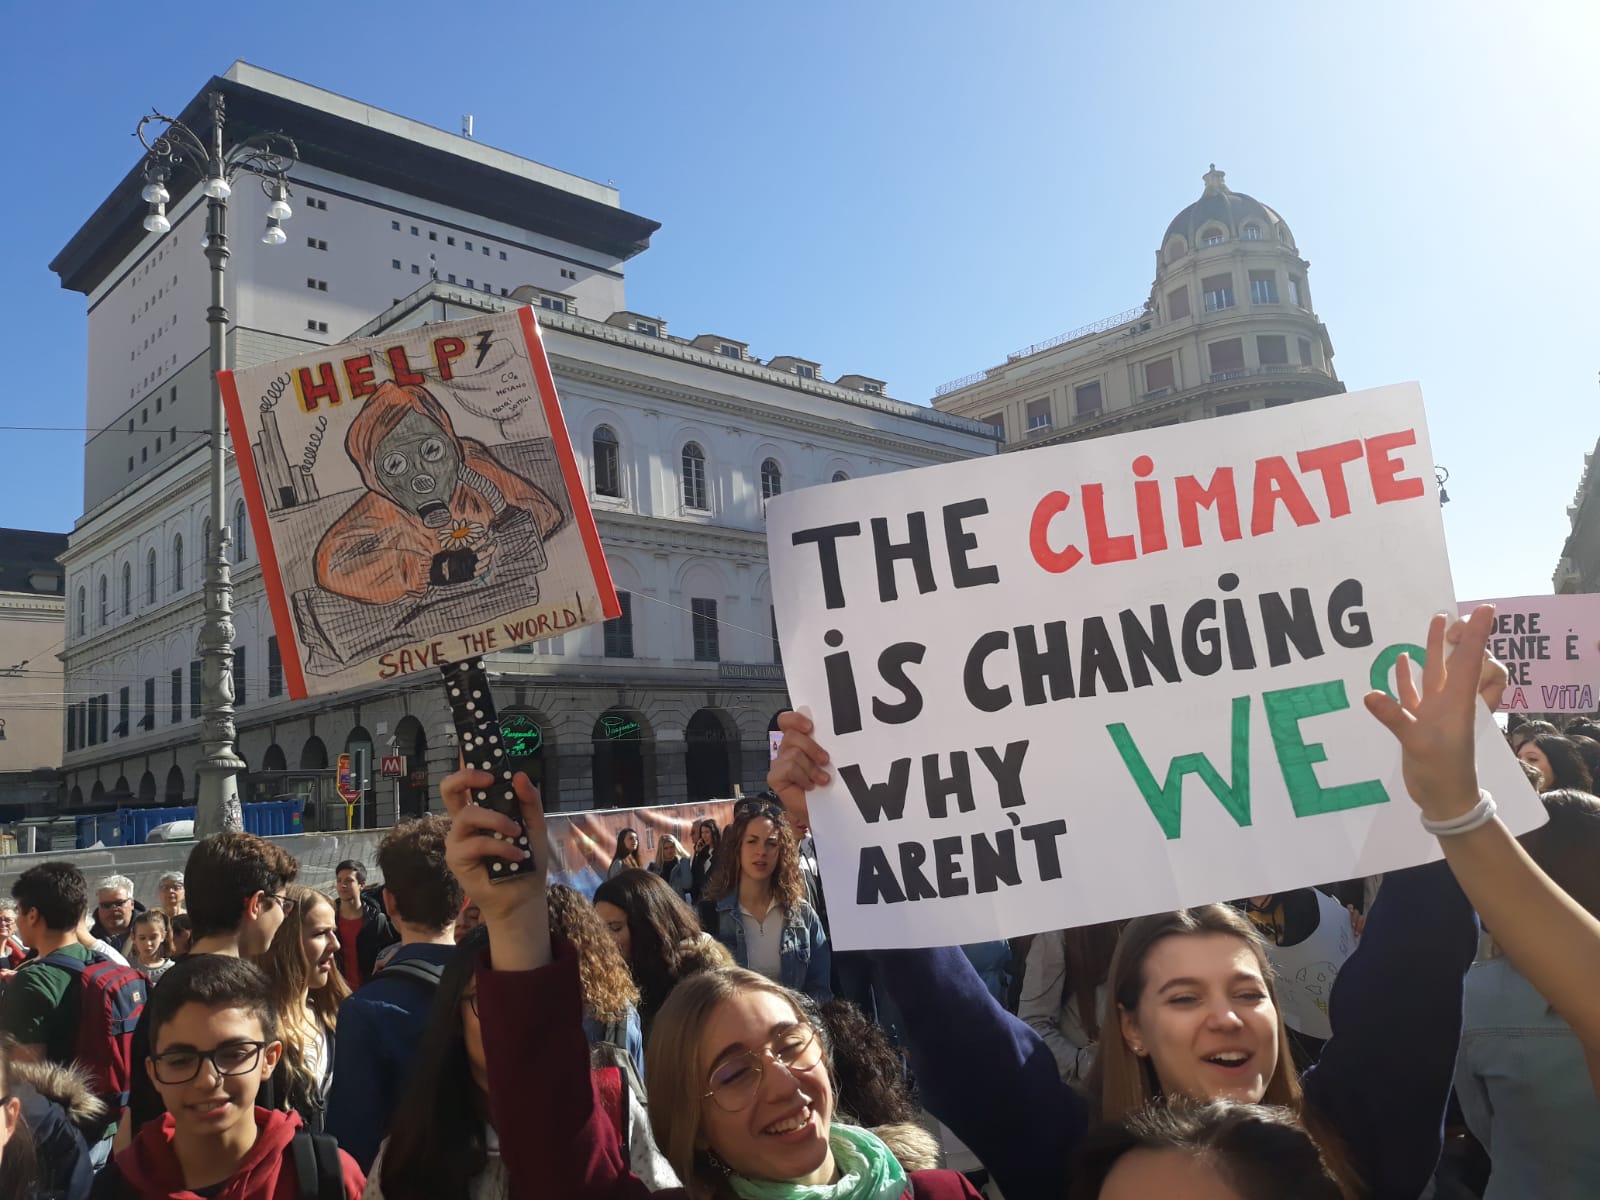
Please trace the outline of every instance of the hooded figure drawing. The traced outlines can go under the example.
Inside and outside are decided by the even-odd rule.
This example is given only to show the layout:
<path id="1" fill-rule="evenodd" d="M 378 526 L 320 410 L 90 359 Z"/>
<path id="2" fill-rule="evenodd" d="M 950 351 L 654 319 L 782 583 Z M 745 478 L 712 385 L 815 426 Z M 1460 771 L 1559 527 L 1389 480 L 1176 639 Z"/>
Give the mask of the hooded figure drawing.
<path id="1" fill-rule="evenodd" d="M 560 526 L 564 516 L 550 497 L 526 479 L 502 466 L 482 443 L 456 435 L 447 411 L 426 388 L 383 383 L 349 426 L 344 446 L 368 490 L 323 534 L 314 559 L 318 586 L 356 601 L 378 604 L 425 596 L 429 589 L 484 581 L 498 549 L 528 541 L 535 556 L 534 571 L 543 567 L 542 541 Z"/>

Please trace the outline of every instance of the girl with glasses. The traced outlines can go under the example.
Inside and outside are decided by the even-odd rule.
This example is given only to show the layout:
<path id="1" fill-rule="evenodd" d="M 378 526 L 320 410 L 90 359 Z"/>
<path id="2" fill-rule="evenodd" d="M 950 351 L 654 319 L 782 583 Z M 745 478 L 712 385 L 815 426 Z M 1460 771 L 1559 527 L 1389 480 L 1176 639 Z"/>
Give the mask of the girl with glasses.
<path id="1" fill-rule="evenodd" d="M 878 1136 L 835 1118 L 835 1092 L 824 1048 L 794 992 L 755 972 L 725 967 L 680 981 L 660 1012 L 646 1057 L 651 1087 L 649 1115 L 655 1137 L 685 1187 L 653 1193 L 664 1200 L 978 1200 L 978 1194 L 961 1174 L 946 1171 L 906 1172 Z M 490 786 L 492 775 L 464 770 L 445 779 L 440 790 L 454 818 L 446 858 L 466 889 L 481 901 L 491 947 L 476 963 L 477 1008 L 485 1041 L 487 1094 L 508 1174 L 517 1190 L 578 1200 L 628 1200 L 653 1194 L 635 1172 L 590 1083 L 578 957 L 569 945 L 551 938 L 543 872 L 546 863 L 535 861 L 519 880 L 489 884 L 484 858 L 523 859 L 512 840 L 516 824 L 490 808 L 467 803 L 471 788 Z M 520 774 L 515 780 L 524 823 L 533 846 L 547 844 L 537 790 Z"/>

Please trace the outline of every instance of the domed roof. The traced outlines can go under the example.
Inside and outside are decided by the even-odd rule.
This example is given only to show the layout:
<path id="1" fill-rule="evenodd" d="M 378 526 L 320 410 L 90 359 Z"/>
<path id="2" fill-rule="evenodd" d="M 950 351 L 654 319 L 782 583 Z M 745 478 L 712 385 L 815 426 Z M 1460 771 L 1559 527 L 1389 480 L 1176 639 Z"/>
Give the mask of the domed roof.
<path id="1" fill-rule="evenodd" d="M 1242 227 L 1253 217 L 1263 225 L 1263 236 L 1293 246 L 1294 242 L 1286 224 L 1278 213 L 1249 195 L 1235 192 L 1226 185 L 1224 172 L 1217 169 L 1214 163 L 1203 177 L 1205 186 L 1202 196 L 1179 213 L 1169 225 L 1161 241 L 1163 249 L 1176 234 L 1185 238 L 1187 248 L 1192 248 L 1200 243 L 1199 233 L 1208 225 L 1222 225 L 1230 239 L 1243 238 Z"/>

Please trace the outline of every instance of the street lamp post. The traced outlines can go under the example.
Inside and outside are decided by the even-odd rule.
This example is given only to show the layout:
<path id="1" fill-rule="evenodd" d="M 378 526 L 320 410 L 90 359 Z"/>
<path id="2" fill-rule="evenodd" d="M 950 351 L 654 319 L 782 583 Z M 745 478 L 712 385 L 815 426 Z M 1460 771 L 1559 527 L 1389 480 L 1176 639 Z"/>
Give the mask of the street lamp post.
<path id="1" fill-rule="evenodd" d="M 143 227 L 160 235 L 172 229 L 165 208 L 171 197 L 165 185 L 179 166 L 187 166 L 202 176 L 207 204 L 205 252 L 210 267 L 211 301 L 208 307 L 210 386 L 209 524 L 212 533 L 204 547 L 204 617 L 197 643 L 202 665 L 202 760 L 199 768 L 195 836 L 242 829 L 242 811 L 235 777 L 246 767 L 235 750 L 232 587 L 227 549 L 233 538 L 225 520 L 226 473 L 225 416 L 217 374 L 227 368 L 225 281 L 229 253 L 227 219 L 233 178 L 243 171 L 257 177 L 270 200 L 263 243 L 278 246 L 287 240 L 280 223 L 289 218 L 287 174 L 299 158 L 295 142 L 279 133 L 254 135 L 228 147 L 224 144 L 225 102 L 220 91 L 208 94 L 212 136 L 204 140 L 178 120 L 154 111 L 140 121 L 135 134 L 146 149 L 144 200 L 151 206 Z"/>

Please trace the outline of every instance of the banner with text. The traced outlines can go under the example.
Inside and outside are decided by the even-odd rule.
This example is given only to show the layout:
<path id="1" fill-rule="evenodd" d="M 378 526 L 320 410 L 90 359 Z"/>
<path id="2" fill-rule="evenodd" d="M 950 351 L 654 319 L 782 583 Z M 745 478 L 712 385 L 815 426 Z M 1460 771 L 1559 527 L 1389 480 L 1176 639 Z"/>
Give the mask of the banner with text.
<path id="1" fill-rule="evenodd" d="M 1499 708 L 1503 712 L 1526 712 L 1579 715 L 1595 713 L 1600 692 L 1600 594 L 1565 594 L 1494 599 L 1497 624 L 1488 649 L 1507 666 L 1510 682 Z M 1461 604 L 1463 616 L 1485 600 Z"/>
<path id="2" fill-rule="evenodd" d="M 1431 614 L 1455 609 L 1420 389 L 1406 384 L 1224 418 L 812 488 L 768 501 L 768 539 L 782 652 L 792 700 L 812 715 L 833 776 L 810 805 L 835 942 L 844 949 L 965 943 L 1090 923 L 1397 869 L 1439 856 L 1402 785 L 1398 745 L 1360 703 L 1372 686 L 1392 686 L 1394 660 L 1424 637 Z M 1543 810 L 1485 708 L 1480 719 L 1480 777 L 1517 833 L 1543 822 Z"/>
<path id="3" fill-rule="evenodd" d="M 286 687 L 294 699 L 399 677 L 469 656 L 560 635 L 620 613 L 531 308 L 428 326 L 327 347 L 260 366 L 220 374 L 229 427 L 280 644 Z"/>

